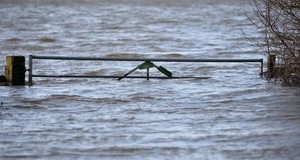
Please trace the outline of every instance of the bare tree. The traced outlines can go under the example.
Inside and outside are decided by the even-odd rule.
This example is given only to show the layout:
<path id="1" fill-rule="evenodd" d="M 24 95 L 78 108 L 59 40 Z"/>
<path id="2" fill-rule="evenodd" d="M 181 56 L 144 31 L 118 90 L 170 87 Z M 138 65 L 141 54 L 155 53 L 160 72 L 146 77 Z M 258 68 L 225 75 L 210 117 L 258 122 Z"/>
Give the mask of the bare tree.
<path id="1" fill-rule="evenodd" d="M 286 84 L 293 86 L 300 86 L 300 0 L 251 0 L 251 5 L 255 11 L 255 16 L 250 18 L 253 23 L 259 28 L 263 30 L 265 35 L 264 42 L 264 47 L 269 56 L 274 54 L 276 55 L 275 70 L 271 74 L 274 76 L 269 76 L 269 78 L 274 78 Z"/>

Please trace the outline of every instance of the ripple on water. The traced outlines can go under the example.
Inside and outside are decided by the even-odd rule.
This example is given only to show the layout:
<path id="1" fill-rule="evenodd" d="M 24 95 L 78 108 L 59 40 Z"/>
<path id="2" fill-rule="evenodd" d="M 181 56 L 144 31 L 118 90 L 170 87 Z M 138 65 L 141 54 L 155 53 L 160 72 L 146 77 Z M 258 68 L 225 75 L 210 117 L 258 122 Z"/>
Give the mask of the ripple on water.
<path id="1" fill-rule="evenodd" d="M 23 39 L 19 38 L 15 37 L 17 38 L 11 38 L 4 40 L 7 42 L 14 43 L 23 41 Z"/>
<path id="2" fill-rule="evenodd" d="M 58 41 L 54 38 L 46 37 L 40 37 L 42 38 L 38 38 L 37 41 L 44 43 L 52 43 Z"/>

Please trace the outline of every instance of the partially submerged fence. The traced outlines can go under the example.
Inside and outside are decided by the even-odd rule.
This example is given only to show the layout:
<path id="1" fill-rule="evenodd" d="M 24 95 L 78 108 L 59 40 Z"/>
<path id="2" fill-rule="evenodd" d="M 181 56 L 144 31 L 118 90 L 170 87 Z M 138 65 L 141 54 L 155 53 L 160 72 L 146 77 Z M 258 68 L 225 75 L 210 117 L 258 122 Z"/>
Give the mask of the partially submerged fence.
<path id="1" fill-rule="evenodd" d="M 53 56 L 38 56 L 30 55 L 29 58 L 29 67 L 28 72 L 29 70 L 28 79 L 29 83 L 31 86 L 33 79 L 33 77 L 42 77 L 65 78 L 116 78 L 120 80 L 124 78 L 148 78 L 146 79 L 155 78 L 169 79 L 180 78 L 194 78 L 192 77 L 173 77 L 171 72 L 169 71 L 165 68 L 161 66 L 157 66 L 152 62 L 180 62 L 178 63 L 185 62 L 196 63 L 205 62 L 228 63 L 247 63 L 249 62 L 260 63 L 260 75 L 262 75 L 263 71 L 263 59 L 206 59 L 184 58 L 180 59 L 170 58 L 169 59 L 163 58 L 120 58 L 98 57 L 75 57 Z M 86 61 L 129 61 L 144 62 L 133 69 L 127 73 L 121 76 L 108 76 L 104 75 L 100 76 L 75 75 L 38 75 L 33 73 L 34 71 L 33 60 L 35 59 L 46 60 L 63 60 Z M 149 68 L 153 68 L 152 67 L 156 68 L 165 75 L 167 76 L 165 77 L 150 77 L 149 74 Z M 147 69 L 147 75 L 146 77 L 142 76 L 130 76 L 128 75 L 138 69 Z"/>

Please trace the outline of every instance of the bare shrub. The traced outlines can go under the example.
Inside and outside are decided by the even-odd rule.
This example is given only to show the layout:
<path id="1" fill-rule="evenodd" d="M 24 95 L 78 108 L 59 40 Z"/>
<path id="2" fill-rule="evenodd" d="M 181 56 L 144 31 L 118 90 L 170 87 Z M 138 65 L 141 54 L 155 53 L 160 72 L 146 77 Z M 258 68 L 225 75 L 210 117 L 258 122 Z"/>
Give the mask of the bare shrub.
<path id="1" fill-rule="evenodd" d="M 249 18 L 259 29 L 264 31 L 264 40 L 263 47 L 268 54 L 276 54 L 276 65 L 277 70 L 275 70 L 275 78 L 280 81 L 291 86 L 300 86 L 300 0 L 251 0 L 251 5 L 255 12 L 254 16 Z"/>

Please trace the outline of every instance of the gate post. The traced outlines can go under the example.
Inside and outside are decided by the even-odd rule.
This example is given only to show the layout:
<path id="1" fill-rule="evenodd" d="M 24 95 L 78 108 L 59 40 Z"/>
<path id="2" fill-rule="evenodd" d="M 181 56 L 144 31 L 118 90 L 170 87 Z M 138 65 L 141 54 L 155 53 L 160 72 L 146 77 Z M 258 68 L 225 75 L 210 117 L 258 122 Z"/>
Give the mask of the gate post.
<path id="1" fill-rule="evenodd" d="M 31 87 L 33 85 L 32 80 L 32 76 L 33 66 L 32 59 L 33 61 L 33 56 L 31 55 L 29 55 L 29 67 L 28 72 L 29 70 L 28 77 L 28 82 Z"/>
<path id="2" fill-rule="evenodd" d="M 268 65 L 267 69 L 268 71 L 268 78 L 274 78 L 275 76 L 275 69 L 276 59 L 276 55 L 274 54 L 270 54 L 268 58 Z"/>
<path id="3" fill-rule="evenodd" d="M 7 84 L 12 86 L 19 85 L 25 85 L 25 71 L 26 73 L 25 66 L 25 57 L 23 56 L 7 56 L 6 59 L 5 76 L 6 82 Z"/>

